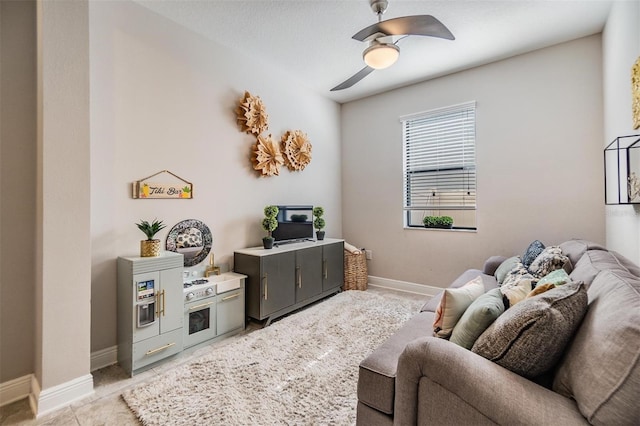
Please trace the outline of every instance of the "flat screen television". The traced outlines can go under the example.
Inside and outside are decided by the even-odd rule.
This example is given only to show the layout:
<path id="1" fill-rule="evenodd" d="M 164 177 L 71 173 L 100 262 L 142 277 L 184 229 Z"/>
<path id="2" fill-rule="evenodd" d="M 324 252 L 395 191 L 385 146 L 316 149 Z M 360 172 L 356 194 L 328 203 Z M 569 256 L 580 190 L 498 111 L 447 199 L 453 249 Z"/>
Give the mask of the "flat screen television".
<path id="1" fill-rule="evenodd" d="M 313 206 L 307 205 L 290 205 L 288 206 L 278 206 L 279 211 L 277 217 L 278 227 L 271 233 L 276 242 L 282 243 L 309 240 L 313 239 Z"/>

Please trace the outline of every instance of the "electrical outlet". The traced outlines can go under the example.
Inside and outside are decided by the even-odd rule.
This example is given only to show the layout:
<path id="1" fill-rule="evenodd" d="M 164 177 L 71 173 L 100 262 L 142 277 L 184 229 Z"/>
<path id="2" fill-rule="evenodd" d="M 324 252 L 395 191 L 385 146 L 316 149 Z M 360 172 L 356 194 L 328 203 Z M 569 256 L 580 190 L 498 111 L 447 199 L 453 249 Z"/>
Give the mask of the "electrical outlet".
<path id="1" fill-rule="evenodd" d="M 365 250 L 366 259 L 368 260 L 372 260 L 373 258 L 373 254 L 372 250 Z"/>

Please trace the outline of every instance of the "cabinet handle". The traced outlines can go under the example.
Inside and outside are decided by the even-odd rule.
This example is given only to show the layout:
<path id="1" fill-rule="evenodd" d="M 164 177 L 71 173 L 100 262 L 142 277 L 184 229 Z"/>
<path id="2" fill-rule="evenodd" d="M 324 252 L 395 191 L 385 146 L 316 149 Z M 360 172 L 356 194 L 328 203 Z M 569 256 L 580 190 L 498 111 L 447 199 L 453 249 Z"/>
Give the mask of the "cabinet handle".
<path id="1" fill-rule="evenodd" d="M 296 267 L 296 271 L 298 284 L 298 288 L 300 288 L 302 287 L 301 272 L 301 267 L 297 266 L 299 267 Z"/>
<path id="2" fill-rule="evenodd" d="M 162 301 L 162 305 L 161 312 L 164 317 L 165 315 L 165 290 L 162 290 L 161 295 Z"/>
<path id="3" fill-rule="evenodd" d="M 325 259 L 323 259 L 323 277 L 325 280 L 328 279 L 328 273 L 327 260 Z"/>
<path id="4" fill-rule="evenodd" d="M 170 343 L 161 347 L 151 350 L 147 351 L 146 354 L 148 356 L 153 354 L 167 349 L 175 345 L 175 343 L 171 342 L 173 343 Z"/>
<path id="5" fill-rule="evenodd" d="M 189 311 L 198 310 L 205 307 L 212 305 L 215 302 L 208 302 L 210 303 L 206 303 L 194 306 L 189 308 Z"/>
<path id="6" fill-rule="evenodd" d="M 267 300 L 268 298 L 268 278 L 267 273 L 265 273 L 263 278 L 264 286 L 264 300 Z"/>
<path id="7" fill-rule="evenodd" d="M 240 294 L 241 293 L 238 293 L 222 298 L 222 301 L 224 301 L 238 297 Z"/>

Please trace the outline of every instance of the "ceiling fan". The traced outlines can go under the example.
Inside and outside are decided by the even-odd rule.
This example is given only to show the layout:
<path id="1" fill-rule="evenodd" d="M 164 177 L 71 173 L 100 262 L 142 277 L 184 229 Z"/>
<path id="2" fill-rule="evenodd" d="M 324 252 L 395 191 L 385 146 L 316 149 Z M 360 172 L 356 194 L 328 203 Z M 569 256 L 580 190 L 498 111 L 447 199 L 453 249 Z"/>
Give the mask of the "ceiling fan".
<path id="1" fill-rule="evenodd" d="M 431 36 L 451 40 L 455 39 L 452 33 L 437 19 L 430 15 L 419 15 L 400 17 L 382 21 L 382 17 L 388 6 L 388 0 L 370 0 L 371 7 L 378 18 L 378 23 L 369 26 L 356 33 L 352 38 L 359 41 L 368 42 L 369 46 L 363 51 L 363 56 L 366 66 L 344 82 L 331 89 L 331 91 L 343 90 L 352 86 L 375 70 L 390 67 L 397 59 L 401 50 L 397 44 L 401 39 L 410 35 Z"/>

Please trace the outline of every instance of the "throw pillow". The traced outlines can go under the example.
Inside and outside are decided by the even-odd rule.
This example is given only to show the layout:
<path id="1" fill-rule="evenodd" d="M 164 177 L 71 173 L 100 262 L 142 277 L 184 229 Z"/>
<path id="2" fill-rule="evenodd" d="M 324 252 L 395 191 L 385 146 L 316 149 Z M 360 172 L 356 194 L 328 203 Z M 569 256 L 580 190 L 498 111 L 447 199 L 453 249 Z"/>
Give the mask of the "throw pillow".
<path id="1" fill-rule="evenodd" d="M 448 288 L 444 290 L 442 297 L 435 313 L 435 319 L 433 325 L 434 329 L 434 333 L 437 337 L 448 338 L 451 334 L 453 329 L 460 318 L 473 301 L 484 294 L 484 286 L 481 277 L 477 277 L 461 287 L 457 288 Z"/>
<path id="2" fill-rule="evenodd" d="M 581 321 L 587 310 L 587 291 L 582 281 L 561 286 L 526 300 L 507 310 L 479 337 L 472 348 L 472 351 L 516 373 L 528 378 L 532 378 L 550 370 L 556 364 Z"/>
<path id="3" fill-rule="evenodd" d="M 494 275 L 499 285 L 502 285 L 507 275 L 520 261 L 519 257 L 515 256 L 510 258 L 509 258 L 504 261 L 500 265 L 496 270 Z"/>
<path id="4" fill-rule="evenodd" d="M 559 286 L 570 282 L 571 280 L 567 272 L 563 269 L 559 269 L 549 273 L 538 281 L 537 286 L 540 286 L 549 283 L 556 285 L 554 286 Z"/>
<path id="5" fill-rule="evenodd" d="M 538 240 L 534 240 L 528 247 L 525 251 L 522 257 L 522 263 L 527 269 L 531 264 L 542 252 L 545 248 L 544 244 Z"/>
<path id="6" fill-rule="evenodd" d="M 531 276 L 523 278 L 514 285 L 507 287 L 504 286 L 500 288 L 502 293 L 506 298 L 508 302 L 507 308 L 511 307 L 525 299 L 530 292 L 532 291 L 533 287 L 533 280 Z"/>
<path id="7" fill-rule="evenodd" d="M 538 285 L 528 294 L 527 294 L 526 298 L 529 298 L 545 292 L 554 288 L 555 288 L 555 285 L 551 283 L 547 283 L 542 285 Z"/>
<path id="8" fill-rule="evenodd" d="M 502 296 L 500 289 L 495 288 L 482 295 L 475 300 L 471 304 L 464 313 L 454 328 L 449 341 L 470 350 L 474 343 L 481 334 L 503 313 L 505 309 Z"/>
<path id="9" fill-rule="evenodd" d="M 526 278 L 534 278 L 528 271 L 521 262 L 518 262 L 507 274 L 505 278 L 502 283 L 501 287 L 507 288 L 516 285 L 521 279 Z"/>
<path id="10" fill-rule="evenodd" d="M 560 247 L 556 246 L 552 246 L 544 249 L 541 254 L 537 256 L 533 262 L 529 265 L 528 270 L 533 275 L 538 278 L 544 277 L 551 272 L 560 269 L 569 261 L 568 257 L 562 253 Z"/>

